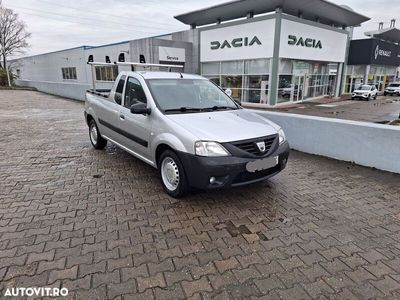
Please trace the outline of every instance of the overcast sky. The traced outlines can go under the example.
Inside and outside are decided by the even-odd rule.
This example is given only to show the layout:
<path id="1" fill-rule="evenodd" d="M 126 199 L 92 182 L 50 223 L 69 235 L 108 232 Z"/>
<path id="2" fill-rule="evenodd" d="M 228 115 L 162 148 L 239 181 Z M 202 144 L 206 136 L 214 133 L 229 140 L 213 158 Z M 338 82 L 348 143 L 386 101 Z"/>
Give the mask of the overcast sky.
<path id="1" fill-rule="evenodd" d="M 176 31 L 188 29 L 189 27 L 172 18 L 175 15 L 228 1 L 226 0 L 121 0 L 3 0 L 3 4 L 19 13 L 21 19 L 25 21 L 32 36 L 29 42 L 31 46 L 24 55 L 32 55 L 84 45 L 98 45 L 163 34 Z M 356 11 L 372 19 L 355 30 L 355 38 L 362 38 L 365 31 L 378 29 L 378 23 L 381 21 L 385 22 L 385 27 L 389 25 L 391 19 L 399 15 L 400 9 L 400 1 L 396 0 L 330 0 L 338 4 L 344 4 L 351 7 Z M 398 28 L 400 24 L 400 17 L 397 21 Z"/>

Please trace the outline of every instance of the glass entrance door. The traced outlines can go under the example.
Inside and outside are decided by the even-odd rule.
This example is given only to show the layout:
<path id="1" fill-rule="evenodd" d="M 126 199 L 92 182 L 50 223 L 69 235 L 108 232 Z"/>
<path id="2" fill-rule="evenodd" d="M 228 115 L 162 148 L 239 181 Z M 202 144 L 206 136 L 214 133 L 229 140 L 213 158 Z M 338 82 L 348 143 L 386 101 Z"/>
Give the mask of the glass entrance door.
<path id="1" fill-rule="evenodd" d="M 305 76 L 304 75 L 301 75 L 297 76 L 293 76 L 292 94 L 291 97 L 293 102 L 295 102 L 303 100 L 304 92 L 303 93 L 304 89 Z"/>

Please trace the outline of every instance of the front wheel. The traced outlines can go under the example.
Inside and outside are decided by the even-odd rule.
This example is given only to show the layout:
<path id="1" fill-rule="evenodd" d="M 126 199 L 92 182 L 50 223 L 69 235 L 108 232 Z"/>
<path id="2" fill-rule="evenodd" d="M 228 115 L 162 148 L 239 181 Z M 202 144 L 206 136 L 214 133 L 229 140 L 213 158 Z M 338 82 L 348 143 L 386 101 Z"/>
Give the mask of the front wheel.
<path id="1" fill-rule="evenodd" d="M 160 157 L 158 165 L 159 173 L 163 188 L 166 193 L 171 196 L 175 198 L 179 198 L 185 195 L 188 191 L 188 186 L 186 176 L 184 171 L 183 166 L 176 153 L 170 150 L 165 150 Z"/>
<path id="2" fill-rule="evenodd" d="M 370 101 L 371 95 L 368 95 L 367 101 Z"/>
<path id="3" fill-rule="evenodd" d="M 377 94 L 375 94 L 374 99 L 375 101 L 377 98 Z"/>
<path id="4" fill-rule="evenodd" d="M 95 120 L 92 119 L 89 123 L 89 137 L 92 144 L 94 148 L 100 150 L 105 148 L 107 144 L 107 140 L 101 137 L 100 133 L 96 124 Z"/>

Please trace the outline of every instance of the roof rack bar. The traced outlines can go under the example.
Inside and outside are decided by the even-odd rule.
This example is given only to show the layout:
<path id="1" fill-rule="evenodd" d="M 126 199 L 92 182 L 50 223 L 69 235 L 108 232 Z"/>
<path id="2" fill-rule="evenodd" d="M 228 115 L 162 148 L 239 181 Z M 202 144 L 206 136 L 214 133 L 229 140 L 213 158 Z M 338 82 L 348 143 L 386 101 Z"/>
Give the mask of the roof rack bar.
<path id="1" fill-rule="evenodd" d="M 145 67 L 159 67 L 176 68 L 182 68 L 185 66 L 181 65 L 177 65 L 161 64 L 146 63 L 128 62 L 115 62 L 115 64 L 120 65 L 140 66 Z"/>
<path id="2" fill-rule="evenodd" d="M 100 66 L 104 65 L 105 66 L 110 65 L 114 65 L 114 63 L 97 62 L 87 62 L 87 64 L 96 66 Z"/>

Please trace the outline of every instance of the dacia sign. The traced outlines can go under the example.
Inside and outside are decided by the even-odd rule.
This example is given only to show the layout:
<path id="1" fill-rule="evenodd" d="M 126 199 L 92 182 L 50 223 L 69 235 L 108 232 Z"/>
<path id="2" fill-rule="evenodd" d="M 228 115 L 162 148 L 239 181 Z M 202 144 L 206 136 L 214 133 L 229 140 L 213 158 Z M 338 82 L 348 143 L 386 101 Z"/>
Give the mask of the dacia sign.
<path id="1" fill-rule="evenodd" d="M 305 47 L 310 48 L 317 48 L 322 49 L 322 44 L 320 40 L 309 38 L 298 37 L 294 35 L 288 35 L 288 43 L 289 45 L 293 45 Z"/>
<path id="2" fill-rule="evenodd" d="M 228 26 L 220 25 L 209 28 L 200 29 L 200 62 L 227 61 L 231 61 L 249 59 L 265 59 L 273 56 L 274 37 L 275 29 L 275 19 L 266 19 Z"/>
<path id="3" fill-rule="evenodd" d="M 315 26 L 308 24 L 286 19 L 282 19 L 280 39 L 279 50 L 279 56 L 288 59 L 317 61 L 334 62 L 344 62 L 345 58 L 347 41 L 347 33 L 346 31 L 328 27 L 329 26 Z"/>
<path id="4" fill-rule="evenodd" d="M 222 41 L 224 42 L 216 41 L 211 41 L 210 44 L 210 48 L 213 50 L 228 48 L 230 48 L 235 47 L 233 48 L 241 47 L 245 46 L 244 47 L 256 45 L 262 45 L 262 44 L 258 37 L 254 36 L 253 38 L 249 39 L 249 37 L 239 38 L 235 38 L 230 41 L 226 40 Z"/>

